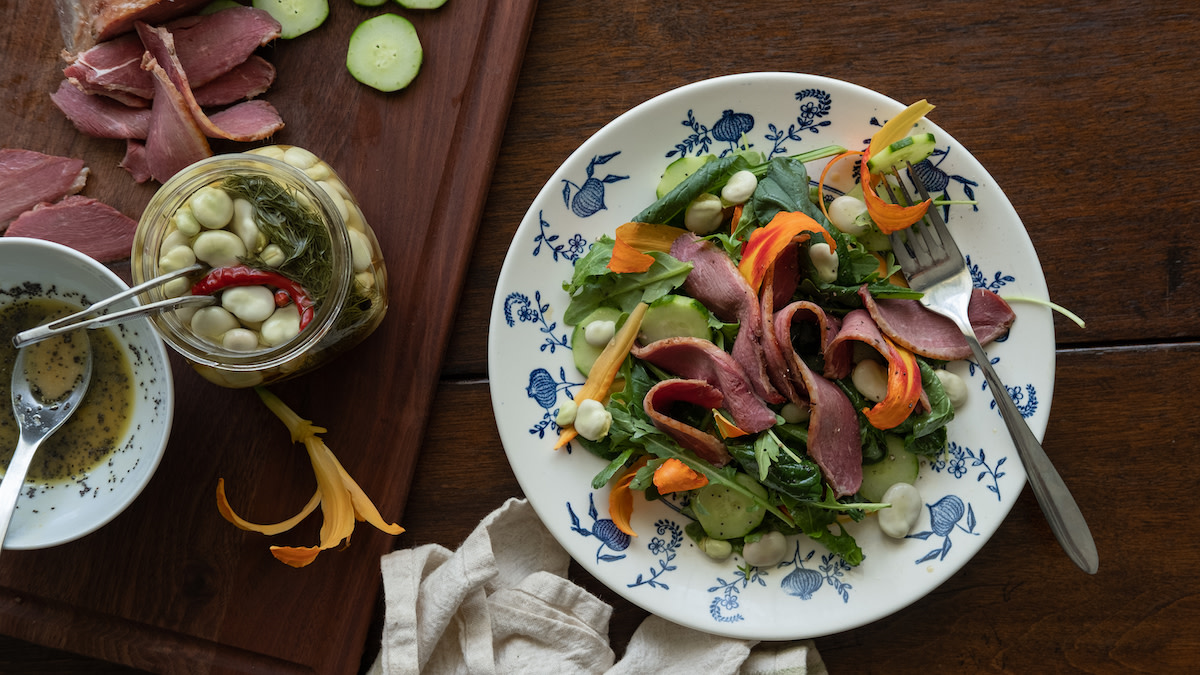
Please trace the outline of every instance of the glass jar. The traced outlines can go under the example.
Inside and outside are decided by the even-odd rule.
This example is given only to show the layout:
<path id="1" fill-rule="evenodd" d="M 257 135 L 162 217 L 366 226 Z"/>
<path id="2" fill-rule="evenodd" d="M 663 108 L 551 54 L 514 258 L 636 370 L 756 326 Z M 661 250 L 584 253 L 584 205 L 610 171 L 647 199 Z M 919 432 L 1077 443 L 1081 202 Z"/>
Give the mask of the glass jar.
<path id="1" fill-rule="evenodd" d="M 276 145 L 236 154 L 218 155 L 193 164 L 169 179 L 156 193 L 141 217 L 134 240 L 131 258 L 132 281 L 136 284 L 197 263 L 197 271 L 141 294 L 140 301 L 146 303 L 193 293 L 211 295 L 217 300 L 209 307 L 175 309 L 151 317 L 154 327 L 167 344 L 182 355 L 204 378 L 223 387 L 242 388 L 266 384 L 305 373 L 362 341 L 381 324 L 388 302 L 386 272 L 381 249 L 356 200 L 330 166 L 302 147 Z"/>

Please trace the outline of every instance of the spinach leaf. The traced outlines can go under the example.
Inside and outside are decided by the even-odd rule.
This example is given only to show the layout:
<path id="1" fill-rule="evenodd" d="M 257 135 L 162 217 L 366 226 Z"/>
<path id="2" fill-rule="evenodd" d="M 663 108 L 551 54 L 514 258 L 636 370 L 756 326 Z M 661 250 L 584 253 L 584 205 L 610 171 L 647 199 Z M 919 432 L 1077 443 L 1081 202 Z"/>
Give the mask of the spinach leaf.
<path id="1" fill-rule="evenodd" d="M 593 246 L 589 253 L 578 261 L 571 281 L 563 284 L 564 289 L 572 296 L 562 320 L 568 325 L 576 325 L 600 306 L 611 306 L 630 313 L 639 302 L 651 302 L 669 293 L 683 283 L 692 268 L 692 264 L 683 262 L 665 253 L 654 251 L 649 253 L 656 260 L 646 272 L 617 274 L 608 269 L 607 264 L 611 258 L 614 241 L 603 235 Z"/>
<path id="2" fill-rule="evenodd" d="M 761 448 L 763 434 L 755 443 L 730 444 L 729 449 L 736 462 L 750 475 L 759 478 L 759 482 L 768 488 L 789 497 L 796 502 L 819 502 L 824 489 L 820 468 L 806 454 L 794 452 L 780 452 L 779 448 Z"/>

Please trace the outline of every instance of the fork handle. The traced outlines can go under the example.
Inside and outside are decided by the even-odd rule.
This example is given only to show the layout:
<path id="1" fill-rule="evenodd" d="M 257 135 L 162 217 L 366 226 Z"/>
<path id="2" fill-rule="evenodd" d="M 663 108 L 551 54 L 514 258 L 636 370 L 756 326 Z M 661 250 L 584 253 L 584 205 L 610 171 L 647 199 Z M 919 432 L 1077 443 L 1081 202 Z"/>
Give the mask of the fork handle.
<path id="1" fill-rule="evenodd" d="M 1099 563 L 1097 550 L 1088 525 L 1069 490 L 1024 419 L 973 333 L 963 333 L 983 372 L 1025 468 L 1030 485 L 1055 537 L 1074 563 L 1090 575 L 1096 573 Z"/>

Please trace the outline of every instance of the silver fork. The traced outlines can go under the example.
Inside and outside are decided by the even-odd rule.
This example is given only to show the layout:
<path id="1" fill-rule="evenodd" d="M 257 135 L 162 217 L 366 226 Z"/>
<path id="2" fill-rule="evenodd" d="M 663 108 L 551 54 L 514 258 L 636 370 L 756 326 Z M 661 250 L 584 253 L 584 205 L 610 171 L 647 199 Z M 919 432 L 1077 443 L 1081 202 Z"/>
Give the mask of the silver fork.
<path id="1" fill-rule="evenodd" d="M 973 286 L 964 259 L 937 209 L 931 206 L 926 217 L 908 229 L 889 235 L 895 256 L 911 288 L 923 293 L 920 301 L 925 307 L 952 320 L 960 329 L 984 375 L 1026 470 L 1032 489 L 1053 533 L 1072 561 L 1089 574 L 1095 574 L 1099 563 L 1097 550 L 1088 526 L 1073 497 L 1014 403 L 978 341 L 968 319 L 967 309 Z M 907 174 L 923 199 L 929 199 L 929 193 L 909 164 Z M 914 203 L 899 173 L 893 169 L 900 195 L 907 204 Z"/>

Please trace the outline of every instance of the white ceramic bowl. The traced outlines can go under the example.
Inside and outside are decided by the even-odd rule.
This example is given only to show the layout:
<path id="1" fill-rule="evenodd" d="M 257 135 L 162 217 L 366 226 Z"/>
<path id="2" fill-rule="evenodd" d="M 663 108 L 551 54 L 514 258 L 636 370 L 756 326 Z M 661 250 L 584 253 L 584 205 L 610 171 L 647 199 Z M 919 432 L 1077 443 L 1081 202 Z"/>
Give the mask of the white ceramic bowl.
<path id="1" fill-rule="evenodd" d="M 4 542 L 4 549 L 37 549 L 51 547 L 83 537 L 111 521 L 135 500 L 154 474 L 168 442 L 174 403 L 174 391 L 167 353 L 160 339 L 144 318 L 101 330 L 112 330 L 132 367 L 135 399 L 129 426 L 110 457 L 93 469 L 85 478 L 57 482 L 27 481 Z M 119 277 L 102 264 L 68 247 L 35 239 L 8 237 L 0 239 L 0 309 L 34 294 L 84 306 L 129 288 Z M 10 340 L 12 335 L 3 335 L 0 339 Z"/>

